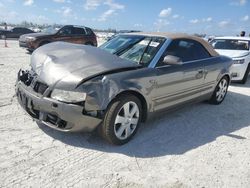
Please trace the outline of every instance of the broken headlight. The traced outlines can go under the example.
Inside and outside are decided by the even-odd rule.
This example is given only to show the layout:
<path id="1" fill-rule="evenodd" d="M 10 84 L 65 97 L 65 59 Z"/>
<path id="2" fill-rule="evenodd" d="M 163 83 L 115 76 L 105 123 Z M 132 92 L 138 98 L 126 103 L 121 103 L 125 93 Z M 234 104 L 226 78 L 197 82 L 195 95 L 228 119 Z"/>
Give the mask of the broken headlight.
<path id="1" fill-rule="evenodd" d="M 31 41 L 29 42 L 34 41 L 37 39 L 34 37 L 28 37 L 27 36 L 26 41 Z"/>
<path id="2" fill-rule="evenodd" d="M 86 97 L 86 93 L 81 92 L 69 91 L 57 89 L 54 89 L 52 93 L 51 94 L 51 98 L 52 98 L 59 101 L 71 103 L 75 103 L 85 101 Z"/>

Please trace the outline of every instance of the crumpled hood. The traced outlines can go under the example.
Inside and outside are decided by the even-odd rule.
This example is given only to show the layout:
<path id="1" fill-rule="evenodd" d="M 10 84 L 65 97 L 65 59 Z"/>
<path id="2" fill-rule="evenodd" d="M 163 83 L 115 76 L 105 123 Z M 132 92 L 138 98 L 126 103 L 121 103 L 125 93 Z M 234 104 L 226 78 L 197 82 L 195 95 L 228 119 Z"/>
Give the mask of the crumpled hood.
<path id="1" fill-rule="evenodd" d="M 30 34 L 25 34 L 21 35 L 19 40 L 24 41 L 26 41 L 24 40 L 28 37 L 36 37 L 34 38 L 38 37 L 36 38 L 41 37 L 46 37 L 51 35 L 52 34 L 40 33 L 28 33 Z"/>
<path id="2" fill-rule="evenodd" d="M 249 55 L 250 52 L 249 51 L 241 50 L 220 50 L 216 49 L 217 52 L 221 55 L 227 56 L 233 58 L 238 58 L 243 57 Z"/>
<path id="3" fill-rule="evenodd" d="M 117 70 L 125 68 L 135 68 L 141 66 L 137 64 L 120 58 L 116 56 L 98 48 L 89 46 L 66 43 L 67 42 L 55 42 L 43 46 L 34 51 L 31 58 L 31 65 L 32 69 L 38 76 L 39 80 L 51 86 L 55 84 L 60 85 L 64 87 L 76 87 L 83 79 L 87 79 L 91 77 L 99 75 L 106 72 Z"/>

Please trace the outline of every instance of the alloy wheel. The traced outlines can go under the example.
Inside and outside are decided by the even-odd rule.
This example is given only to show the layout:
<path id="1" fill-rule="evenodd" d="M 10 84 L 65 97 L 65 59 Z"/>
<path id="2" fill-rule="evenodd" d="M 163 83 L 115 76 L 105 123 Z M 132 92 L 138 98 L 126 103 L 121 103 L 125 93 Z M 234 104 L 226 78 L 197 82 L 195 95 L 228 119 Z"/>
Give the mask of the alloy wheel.
<path id="1" fill-rule="evenodd" d="M 134 102 L 131 101 L 126 103 L 121 107 L 116 116 L 114 124 L 114 132 L 117 138 L 121 140 L 124 140 L 131 136 L 135 130 L 137 126 L 139 121 L 139 117 L 140 113 L 138 105 Z"/>
<path id="2" fill-rule="evenodd" d="M 228 85 L 228 81 L 224 78 L 225 79 L 222 79 L 218 85 L 218 89 L 216 93 L 216 98 L 218 102 L 221 102 L 224 98 L 226 94 Z"/>

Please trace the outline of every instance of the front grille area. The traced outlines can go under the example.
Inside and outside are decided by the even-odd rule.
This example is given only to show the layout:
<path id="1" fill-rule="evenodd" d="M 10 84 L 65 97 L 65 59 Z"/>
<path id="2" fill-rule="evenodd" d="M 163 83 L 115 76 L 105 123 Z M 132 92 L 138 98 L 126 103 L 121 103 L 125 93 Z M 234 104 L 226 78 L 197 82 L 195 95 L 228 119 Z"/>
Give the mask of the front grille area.
<path id="1" fill-rule="evenodd" d="M 48 87 L 49 86 L 45 84 L 38 81 L 36 81 L 34 85 L 34 88 L 33 88 L 35 92 L 39 93 L 43 95 L 46 90 Z"/>
<path id="2" fill-rule="evenodd" d="M 50 122 L 48 123 L 52 124 L 57 127 L 61 129 L 65 129 L 67 125 L 67 122 L 61 119 L 57 116 L 52 114 L 47 114 L 47 116 L 45 122 Z"/>
<path id="3" fill-rule="evenodd" d="M 18 80 L 22 81 L 26 86 L 30 86 L 35 92 L 40 94 L 43 95 L 48 88 L 48 85 L 39 81 L 38 82 L 37 76 L 36 74 L 32 74 L 28 71 L 24 71 L 20 70 L 18 74 Z"/>

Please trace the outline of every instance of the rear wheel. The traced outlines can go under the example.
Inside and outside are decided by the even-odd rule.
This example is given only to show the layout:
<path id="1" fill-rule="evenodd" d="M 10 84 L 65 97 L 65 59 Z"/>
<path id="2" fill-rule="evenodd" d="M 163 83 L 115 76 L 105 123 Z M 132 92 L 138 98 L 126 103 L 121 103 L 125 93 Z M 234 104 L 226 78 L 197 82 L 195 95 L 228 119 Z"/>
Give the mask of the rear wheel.
<path id="1" fill-rule="evenodd" d="M 94 46 L 93 43 L 89 42 L 88 42 L 84 45 L 93 46 Z"/>
<path id="2" fill-rule="evenodd" d="M 248 77 L 250 70 L 250 63 L 247 68 L 243 78 L 239 83 L 244 84 L 247 82 Z"/>
<path id="3" fill-rule="evenodd" d="M 219 82 L 216 87 L 212 96 L 209 101 L 211 104 L 215 104 L 217 105 L 223 102 L 223 100 L 224 100 L 227 93 L 228 88 L 229 84 L 229 80 L 228 77 L 224 76 Z"/>
<path id="4" fill-rule="evenodd" d="M 101 131 L 104 138 L 109 142 L 116 145 L 121 145 L 126 143 L 135 135 L 140 123 L 142 115 L 142 109 L 140 100 L 136 97 L 132 95 L 122 95 L 116 99 L 109 107 L 105 115 L 102 127 L 101 126 Z"/>

